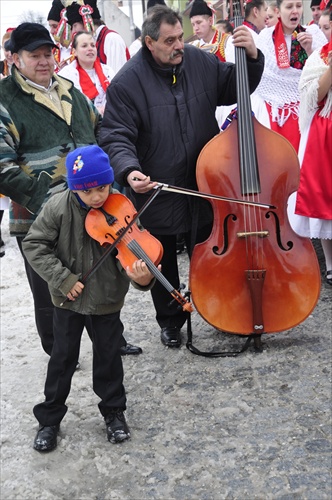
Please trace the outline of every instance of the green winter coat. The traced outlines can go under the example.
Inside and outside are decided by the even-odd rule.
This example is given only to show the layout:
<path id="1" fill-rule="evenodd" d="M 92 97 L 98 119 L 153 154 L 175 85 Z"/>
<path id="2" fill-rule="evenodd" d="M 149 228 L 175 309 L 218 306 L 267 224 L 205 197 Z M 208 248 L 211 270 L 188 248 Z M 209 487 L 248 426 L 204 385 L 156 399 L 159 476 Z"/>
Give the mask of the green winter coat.
<path id="1" fill-rule="evenodd" d="M 65 188 L 65 161 L 67 153 L 80 146 L 96 143 L 101 121 L 101 116 L 91 102 L 67 80 L 54 75 L 53 82 L 57 82 L 59 95 L 63 112 L 63 116 L 47 94 L 36 89 L 28 84 L 14 66 L 12 76 L 0 81 L 0 192 L 9 197 L 14 202 L 10 213 L 10 230 L 12 235 L 25 235 L 44 202 L 54 193 Z"/>

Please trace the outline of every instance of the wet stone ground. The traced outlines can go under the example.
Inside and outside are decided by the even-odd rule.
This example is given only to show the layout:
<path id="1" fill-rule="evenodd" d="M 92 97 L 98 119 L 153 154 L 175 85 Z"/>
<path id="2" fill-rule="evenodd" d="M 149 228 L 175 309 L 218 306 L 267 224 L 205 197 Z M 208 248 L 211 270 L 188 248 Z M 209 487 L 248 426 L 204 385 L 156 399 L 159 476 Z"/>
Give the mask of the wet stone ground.
<path id="1" fill-rule="evenodd" d="M 42 400 L 47 357 L 42 351 L 34 325 L 32 302 L 21 259 L 13 240 L 5 233 L 6 255 L 1 261 L 1 500 L 147 500 L 151 499 L 166 500 L 269 500 L 331 500 L 331 288 L 323 281 L 318 306 L 306 320 L 291 331 L 263 336 L 264 351 L 258 354 L 252 346 L 237 358 L 207 358 L 196 356 L 185 347 L 186 333 L 183 329 L 183 347 L 171 351 L 161 345 L 150 296 L 131 289 L 122 314 L 127 340 L 142 347 L 143 355 L 124 358 L 125 382 L 128 401 L 127 418 L 132 434 L 131 440 L 121 445 L 107 443 L 104 425 L 97 407 L 98 399 L 91 389 L 91 346 L 87 334 L 83 338 L 80 359 L 82 368 L 75 373 L 68 402 L 69 410 L 61 426 L 57 450 L 46 455 L 33 451 L 32 444 L 37 425 L 32 413 L 32 406 Z M 193 343 L 201 350 L 239 350 L 245 339 L 217 332 L 196 313 L 192 313 Z M 188 264 L 187 254 L 181 254 L 179 260 L 182 280 L 187 282 Z M 320 247 L 316 244 L 317 252 L 321 260 Z"/>

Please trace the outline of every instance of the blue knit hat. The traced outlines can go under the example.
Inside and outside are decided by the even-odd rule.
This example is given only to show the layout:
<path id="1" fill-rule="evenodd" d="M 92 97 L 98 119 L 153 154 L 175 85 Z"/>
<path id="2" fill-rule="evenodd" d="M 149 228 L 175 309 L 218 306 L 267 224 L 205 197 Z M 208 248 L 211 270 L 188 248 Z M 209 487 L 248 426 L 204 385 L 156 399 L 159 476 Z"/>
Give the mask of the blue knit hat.
<path id="1" fill-rule="evenodd" d="M 112 168 L 110 165 L 108 156 L 98 145 L 88 145 L 90 146 L 80 147 L 69 153 L 66 158 L 67 178 L 68 186 L 70 190 L 88 190 L 96 187 L 113 183 L 114 179 L 114 173 Z"/>

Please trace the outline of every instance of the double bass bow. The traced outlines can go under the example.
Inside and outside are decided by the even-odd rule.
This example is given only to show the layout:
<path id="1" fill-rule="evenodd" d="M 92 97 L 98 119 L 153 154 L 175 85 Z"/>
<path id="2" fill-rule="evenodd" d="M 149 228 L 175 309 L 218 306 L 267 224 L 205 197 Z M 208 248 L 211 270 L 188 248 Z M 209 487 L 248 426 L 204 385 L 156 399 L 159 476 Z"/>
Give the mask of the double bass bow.
<path id="1" fill-rule="evenodd" d="M 221 133 L 210 141 L 202 150 L 197 161 L 196 177 L 199 190 L 207 193 L 212 192 L 224 197 L 258 202 L 262 199 L 275 207 L 266 209 L 229 202 L 221 203 L 211 199 L 214 217 L 213 229 L 206 242 L 195 245 L 190 263 L 189 284 L 192 300 L 196 309 L 203 318 L 217 329 L 229 333 L 249 336 L 282 331 L 292 328 L 304 320 L 314 308 L 318 300 L 320 291 L 320 272 L 316 253 L 309 239 L 298 236 L 291 228 L 287 216 L 287 201 L 290 194 L 297 190 L 299 181 L 299 164 L 296 152 L 285 138 L 262 125 L 252 116 L 245 49 L 241 47 L 235 47 L 236 60 L 237 118 Z M 241 6 L 243 14 L 243 1 L 237 3 L 237 14 Z M 242 25 L 242 18 L 236 17 L 236 26 Z M 231 7 L 235 9 L 234 1 Z"/>

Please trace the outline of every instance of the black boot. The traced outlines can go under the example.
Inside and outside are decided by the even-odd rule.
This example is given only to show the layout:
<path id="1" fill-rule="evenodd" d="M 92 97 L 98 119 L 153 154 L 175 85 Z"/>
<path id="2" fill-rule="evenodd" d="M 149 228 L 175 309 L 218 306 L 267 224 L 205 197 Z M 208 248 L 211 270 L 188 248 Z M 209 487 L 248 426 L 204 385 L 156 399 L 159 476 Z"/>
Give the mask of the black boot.
<path id="1" fill-rule="evenodd" d="M 176 253 L 179 254 L 180 254 L 185 251 L 185 240 L 183 234 L 178 234 L 176 238 Z"/>
<path id="2" fill-rule="evenodd" d="M 125 417 L 123 411 L 119 410 L 115 410 L 108 414 L 105 418 L 106 427 L 108 440 L 112 443 L 119 443 L 130 438 L 130 432 L 126 422 Z"/>
<path id="3" fill-rule="evenodd" d="M 50 426 L 44 426 L 40 425 L 36 436 L 34 441 L 33 448 L 38 451 L 43 452 L 47 452 L 51 451 L 55 449 L 57 445 L 57 437 L 59 430 L 60 425 Z"/>

